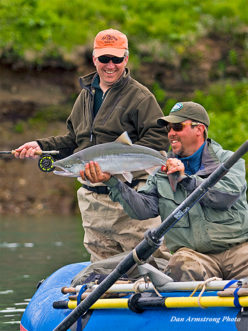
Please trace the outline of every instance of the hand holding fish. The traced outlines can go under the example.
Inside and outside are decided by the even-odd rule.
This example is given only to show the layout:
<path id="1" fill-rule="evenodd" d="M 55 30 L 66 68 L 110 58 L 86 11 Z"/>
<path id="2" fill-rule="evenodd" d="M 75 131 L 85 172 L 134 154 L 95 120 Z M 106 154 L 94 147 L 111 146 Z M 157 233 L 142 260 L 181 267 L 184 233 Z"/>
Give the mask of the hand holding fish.
<path id="1" fill-rule="evenodd" d="M 81 170 L 80 173 L 81 176 L 83 180 L 88 180 L 92 183 L 104 182 L 110 179 L 111 175 L 110 173 L 106 172 L 102 172 L 101 168 L 97 162 L 91 161 L 85 165 L 85 170 Z"/>
<path id="2" fill-rule="evenodd" d="M 179 172 L 181 178 L 185 176 L 185 168 L 183 162 L 176 158 L 170 158 L 166 160 L 166 165 L 161 167 L 161 171 L 163 171 L 167 173 L 167 175 L 177 172 Z"/>
<path id="3" fill-rule="evenodd" d="M 39 145 L 36 141 L 30 141 L 32 142 L 28 142 L 22 145 L 18 148 L 15 151 L 14 157 L 22 159 L 27 158 L 34 158 L 32 159 L 38 158 L 37 152 L 42 152 L 42 151 Z"/>

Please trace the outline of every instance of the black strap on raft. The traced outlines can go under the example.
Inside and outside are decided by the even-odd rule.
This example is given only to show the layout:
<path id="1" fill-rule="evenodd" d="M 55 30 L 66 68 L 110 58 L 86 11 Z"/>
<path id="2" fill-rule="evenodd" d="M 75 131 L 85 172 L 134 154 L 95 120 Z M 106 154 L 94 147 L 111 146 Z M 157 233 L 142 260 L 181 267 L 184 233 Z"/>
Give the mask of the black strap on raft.
<path id="1" fill-rule="evenodd" d="M 131 311 L 138 313 L 142 313 L 145 309 L 158 308 L 164 308 L 165 306 L 165 301 L 166 297 L 159 297 L 155 295 L 153 294 L 155 293 L 142 293 L 144 294 L 138 293 L 134 293 L 136 294 L 131 295 L 129 299 L 128 300 L 128 306 Z"/>
<path id="2" fill-rule="evenodd" d="M 191 208 L 206 194 L 210 187 L 214 186 L 229 170 L 248 150 L 248 139 L 227 161 L 222 164 L 207 178 L 202 182 L 200 186 L 193 191 L 158 227 L 148 232 L 146 237 L 136 246 L 135 251 L 140 261 L 145 260 L 155 252 L 161 239 L 169 229 L 175 225 L 184 215 L 188 213 Z M 53 330 L 56 331 L 65 331 L 83 314 L 109 289 L 112 285 L 136 263 L 133 257 L 133 252 L 130 252 L 117 266 L 103 281 L 94 291 L 90 294 Z"/>

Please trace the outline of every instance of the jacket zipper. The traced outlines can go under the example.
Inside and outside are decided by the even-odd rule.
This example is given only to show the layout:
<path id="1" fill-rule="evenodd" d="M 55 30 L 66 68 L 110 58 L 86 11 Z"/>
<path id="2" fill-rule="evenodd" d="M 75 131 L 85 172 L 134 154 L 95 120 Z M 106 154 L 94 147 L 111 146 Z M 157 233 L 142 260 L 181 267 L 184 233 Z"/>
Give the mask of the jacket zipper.
<path id="1" fill-rule="evenodd" d="M 121 88 L 120 92 L 115 101 L 111 109 L 106 115 L 103 121 L 103 124 L 105 124 L 108 119 L 111 115 L 115 109 L 116 105 L 118 104 L 122 97 L 124 87 L 125 87 L 129 80 L 129 76 L 124 82 Z M 107 97 L 106 95 L 106 98 L 103 100 L 105 101 Z M 110 90 L 108 94 L 111 92 Z M 113 89 L 115 88 L 114 86 Z"/>
<path id="2" fill-rule="evenodd" d="M 106 115 L 104 121 L 103 119 L 103 123 L 104 125 L 114 110 L 115 108 L 122 96 L 121 92 L 119 95 L 120 96 L 116 98 L 116 101 L 111 109 Z M 98 109 L 98 113 L 102 107 L 102 106 L 106 100 L 108 96 L 111 91 L 112 88 L 108 89 L 103 96 L 103 101 L 99 110 Z M 92 122 L 90 134 L 90 142 L 94 141 L 93 140 L 93 127 L 95 119 Z M 93 107 L 94 94 L 95 90 L 92 90 L 91 93 L 92 94 L 91 109 L 91 111 Z M 121 89 L 122 91 L 124 87 L 125 87 L 129 80 L 129 76 L 124 83 Z M 107 96 L 106 94 L 107 93 Z M 106 95 L 106 98 L 105 96 Z"/>
<path id="3" fill-rule="evenodd" d="M 95 89 L 92 89 L 90 92 L 91 94 L 90 107 L 89 107 L 91 111 L 91 115 L 92 119 L 91 124 L 92 122 L 91 126 L 90 133 L 90 142 L 94 141 L 93 140 L 93 121 L 94 123 L 93 114 L 93 105 L 94 99 Z"/>

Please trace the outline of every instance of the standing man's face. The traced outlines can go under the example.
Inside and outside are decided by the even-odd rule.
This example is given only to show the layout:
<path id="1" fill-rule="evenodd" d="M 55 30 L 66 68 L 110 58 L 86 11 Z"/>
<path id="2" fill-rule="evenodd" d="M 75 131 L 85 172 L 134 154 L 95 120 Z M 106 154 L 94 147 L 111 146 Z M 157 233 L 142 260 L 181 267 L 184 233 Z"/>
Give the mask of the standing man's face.
<path id="1" fill-rule="evenodd" d="M 107 63 L 101 63 L 99 59 L 93 56 L 93 61 L 100 78 L 100 86 L 103 90 L 104 91 L 106 90 L 114 84 L 122 75 L 124 71 L 128 61 L 128 56 L 124 58 L 122 62 L 117 64 L 113 63 L 112 59 Z M 105 54 L 104 57 L 114 57 L 111 55 Z"/>

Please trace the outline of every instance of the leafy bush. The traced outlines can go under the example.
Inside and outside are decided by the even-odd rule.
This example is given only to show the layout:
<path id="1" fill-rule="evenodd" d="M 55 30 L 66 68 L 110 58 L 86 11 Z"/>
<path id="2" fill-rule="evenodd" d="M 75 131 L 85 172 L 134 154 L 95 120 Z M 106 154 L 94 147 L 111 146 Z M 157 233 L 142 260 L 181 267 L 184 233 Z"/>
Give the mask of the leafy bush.
<path id="1" fill-rule="evenodd" d="M 209 130 L 209 135 L 214 139 L 221 143 L 226 149 L 235 150 L 245 141 L 247 140 L 248 124 L 248 81 L 233 83 L 215 84 L 210 87 L 209 91 L 204 93 L 200 91 L 196 91 L 195 94 L 194 101 L 202 104 L 208 111 L 210 117 L 211 123 Z M 248 162 L 248 154 L 244 157 Z"/>
<path id="2" fill-rule="evenodd" d="M 0 50 L 5 51 L 10 50 L 19 55 L 29 57 L 38 58 L 48 54 L 56 56 L 67 51 L 71 51 L 73 47 L 81 45 L 92 45 L 92 41 L 95 35 L 99 30 L 111 27 L 118 28 L 128 35 L 131 49 L 133 54 L 145 52 L 154 56 L 172 56 L 170 49 L 174 48 L 178 52 L 183 52 L 185 46 L 191 43 L 198 37 L 206 34 L 210 31 L 219 32 L 234 32 L 248 23 L 248 12 L 246 0 L 226 1 L 206 0 L 200 2 L 196 0 L 146 0 L 142 1 L 128 0 L 112 0 L 111 4 L 104 0 L 93 1 L 77 0 L 64 1 L 60 0 L 1 0 L 0 7 Z M 235 54 L 230 55 L 235 61 Z"/>

